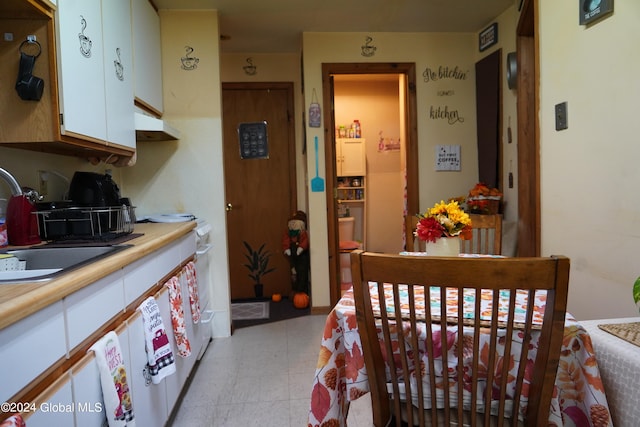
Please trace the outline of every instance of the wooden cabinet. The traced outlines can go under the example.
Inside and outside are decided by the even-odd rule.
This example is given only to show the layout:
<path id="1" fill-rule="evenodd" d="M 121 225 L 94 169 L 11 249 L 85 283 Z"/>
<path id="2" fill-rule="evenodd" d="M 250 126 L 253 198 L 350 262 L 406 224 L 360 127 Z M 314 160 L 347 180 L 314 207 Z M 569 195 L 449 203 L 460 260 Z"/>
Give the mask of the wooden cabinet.
<path id="1" fill-rule="evenodd" d="M 136 105 L 158 117 L 162 115 L 163 109 L 161 46 L 160 17 L 149 0 L 131 0 L 135 78 L 134 91 Z"/>
<path id="2" fill-rule="evenodd" d="M 337 138 L 336 143 L 336 162 L 337 176 L 362 176 L 366 174 L 366 147 L 365 140 L 361 138 Z"/>
<path id="3" fill-rule="evenodd" d="M 135 152 L 135 135 L 133 110 L 132 67 L 131 50 L 130 33 L 130 8 L 125 8 L 129 0 L 68 0 L 60 4 L 47 0 L 6 0 L 0 3 L 0 24 L 4 33 L 12 36 L 14 40 L 0 43 L 0 85 L 7 90 L 0 91 L 0 121 L 12 125 L 0 127 L 0 145 L 90 159 L 108 159 L 125 165 Z M 32 34 L 42 49 L 34 68 L 33 75 L 44 79 L 44 91 L 41 100 L 22 100 L 13 88 L 18 73 L 20 45 Z M 114 70 L 115 44 L 123 46 L 120 51 L 120 61 L 125 71 L 125 82 L 112 85 L 105 78 L 106 69 Z M 28 44 L 30 55 L 38 50 Z M 109 42 L 103 39 L 104 34 L 108 34 Z M 91 57 L 83 57 L 83 52 Z"/>

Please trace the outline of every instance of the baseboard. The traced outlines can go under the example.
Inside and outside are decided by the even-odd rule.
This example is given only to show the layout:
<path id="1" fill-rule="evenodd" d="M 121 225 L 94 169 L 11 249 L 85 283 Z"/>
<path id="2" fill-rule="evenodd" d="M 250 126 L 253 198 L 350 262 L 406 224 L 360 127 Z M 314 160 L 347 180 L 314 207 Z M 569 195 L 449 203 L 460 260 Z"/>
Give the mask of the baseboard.
<path id="1" fill-rule="evenodd" d="M 332 308 L 333 307 L 326 306 L 323 306 L 319 307 L 311 307 L 310 312 L 310 314 L 314 315 L 315 314 L 329 314 Z"/>

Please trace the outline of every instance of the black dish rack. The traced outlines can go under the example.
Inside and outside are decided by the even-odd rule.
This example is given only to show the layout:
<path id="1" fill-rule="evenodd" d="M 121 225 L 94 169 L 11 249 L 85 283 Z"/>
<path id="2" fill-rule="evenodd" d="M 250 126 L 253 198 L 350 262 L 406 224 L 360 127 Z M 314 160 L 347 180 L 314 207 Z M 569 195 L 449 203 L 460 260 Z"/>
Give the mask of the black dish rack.
<path id="1" fill-rule="evenodd" d="M 120 236 L 132 233 L 136 221 L 135 216 L 135 206 L 125 206 L 99 207 L 77 207 L 59 208 L 48 210 L 39 210 L 33 213 L 37 216 L 40 237 L 42 240 L 55 241 L 73 240 L 104 241 L 112 240 Z"/>

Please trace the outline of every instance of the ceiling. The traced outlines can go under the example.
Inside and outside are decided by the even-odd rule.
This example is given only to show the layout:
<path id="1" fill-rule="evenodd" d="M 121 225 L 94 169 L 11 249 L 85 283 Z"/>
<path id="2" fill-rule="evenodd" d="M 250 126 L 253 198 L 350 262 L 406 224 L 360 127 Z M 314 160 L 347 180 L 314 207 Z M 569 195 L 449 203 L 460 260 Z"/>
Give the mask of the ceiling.
<path id="1" fill-rule="evenodd" d="M 218 10 L 220 32 L 222 40 L 220 49 L 224 53 L 288 53 L 301 51 L 301 33 L 307 32 L 478 32 L 491 23 L 495 17 L 520 0 L 312 0 L 152 0 L 158 9 L 214 9 Z"/>

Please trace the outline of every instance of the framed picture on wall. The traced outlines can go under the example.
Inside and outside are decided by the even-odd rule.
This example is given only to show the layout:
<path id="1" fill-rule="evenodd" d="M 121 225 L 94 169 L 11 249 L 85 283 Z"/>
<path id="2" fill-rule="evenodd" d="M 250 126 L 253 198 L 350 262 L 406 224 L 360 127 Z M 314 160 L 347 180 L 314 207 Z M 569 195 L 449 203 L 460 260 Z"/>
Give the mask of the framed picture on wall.
<path id="1" fill-rule="evenodd" d="M 579 0 L 579 21 L 580 25 L 586 25 L 612 13 L 613 11 L 613 0 Z"/>
<path id="2" fill-rule="evenodd" d="M 481 52 L 496 44 L 498 41 L 498 23 L 494 23 L 479 33 L 479 48 L 480 52 Z"/>

